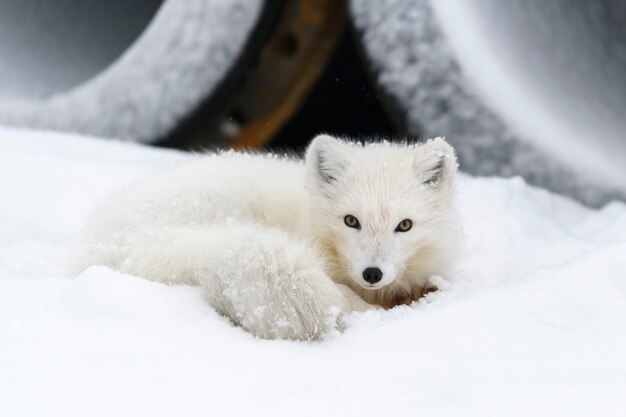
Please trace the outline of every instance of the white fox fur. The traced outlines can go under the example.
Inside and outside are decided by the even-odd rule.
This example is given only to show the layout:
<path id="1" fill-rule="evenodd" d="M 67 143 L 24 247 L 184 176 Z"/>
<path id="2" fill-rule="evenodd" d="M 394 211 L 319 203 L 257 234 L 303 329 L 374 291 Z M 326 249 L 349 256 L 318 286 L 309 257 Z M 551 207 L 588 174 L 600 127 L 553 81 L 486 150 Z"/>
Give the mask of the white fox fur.
<path id="1" fill-rule="evenodd" d="M 308 147 L 304 165 L 300 160 L 266 155 L 231 152 L 205 155 L 174 170 L 139 183 L 114 198 L 97 212 L 86 228 L 76 258 L 74 274 L 92 265 L 104 265 L 126 273 L 169 284 L 194 284 L 203 287 L 210 304 L 219 312 L 254 335 L 264 338 L 317 339 L 336 325 L 342 314 L 367 308 L 372 304 L 388 307 L 418 298 L 432 275 L 450 276 L 458 240 L 453 203 L 453 185 L 457 164 L 452 148 L 440 138 L 421 144 L 374 143 L 363 145 L 342 141 L 321 134 Z M 377 266 L 383 276 L 379 283 L 370 284 L 363 279 L 363 269 Z M 407 232 L 394 231 L 403 219 L 410 219 L 413 225 Z M 360 229 L 346 226 L 345 215 L 352 215 L 359 221 Z"/>

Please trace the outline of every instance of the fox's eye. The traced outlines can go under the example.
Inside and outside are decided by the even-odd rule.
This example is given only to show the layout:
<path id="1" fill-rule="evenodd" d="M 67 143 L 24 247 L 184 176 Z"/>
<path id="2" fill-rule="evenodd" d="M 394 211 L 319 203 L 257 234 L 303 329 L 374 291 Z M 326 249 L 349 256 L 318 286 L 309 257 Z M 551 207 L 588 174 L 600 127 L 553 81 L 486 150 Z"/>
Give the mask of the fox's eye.
<path id="1" fill-rule="evenodd" d="M 360 224 L 358 220 L 355 216 L 351 215 L 346 215 L 344 218 L 344 222 L 347 226 L 352 228 L 359 229 L 361 228 Z"/>
<path id="2" fill-rule="evenodd" d="M 397 232 L 405 232 L 409 231 L 412 227 L 412 221 L 409 219 L 403 219 L 398 225 L 395 230 Z"/>

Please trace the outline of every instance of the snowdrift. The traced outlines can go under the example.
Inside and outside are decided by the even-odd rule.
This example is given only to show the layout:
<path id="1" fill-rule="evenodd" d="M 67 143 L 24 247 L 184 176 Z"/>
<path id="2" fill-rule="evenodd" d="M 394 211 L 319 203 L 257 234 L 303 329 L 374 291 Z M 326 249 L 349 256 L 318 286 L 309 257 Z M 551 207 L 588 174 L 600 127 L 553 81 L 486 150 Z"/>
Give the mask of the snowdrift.
<path id="1" fill-rule="evenodd" d="M 322 343 L 302 343 L 258 340 L 232 325 L 209 308 L 198 288 L 162 285 L 94 266 L 75 279 L 65 278 L 63 271 L 73 241 L 90 210 L 116 190 L 141 177 L 194 157 L 186 154 L 76 136 L 1 129 L 0 136 L 0 416 L 263 415 L 318 415 L 557 416 L 624 416 L 626 408 L 626 205 L 616 202 L 594 211 L 570 200 L 529 186 L 519 179 L 461 177 L 458 186 L 459 204 L 465 227 L 467 250 L 456 278 L 439 283 L 444 289 L 410 306 L 351 315 L 346 331 L 330 333 Z"/>

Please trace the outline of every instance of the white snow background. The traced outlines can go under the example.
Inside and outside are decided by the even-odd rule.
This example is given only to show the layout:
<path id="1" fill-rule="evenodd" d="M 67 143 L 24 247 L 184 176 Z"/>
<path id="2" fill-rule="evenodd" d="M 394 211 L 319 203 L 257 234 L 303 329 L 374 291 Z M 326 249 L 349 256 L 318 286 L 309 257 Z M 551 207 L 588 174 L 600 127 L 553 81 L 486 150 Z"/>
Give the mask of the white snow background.
<path id="1" fill-rule="evenodd" d="M 64 277 L 63 268 L 79 229 L 89 211 L 115 191 L 137 179 L 194 156 L 175 152 L 69 135 L 0 129 L 0 416 L 285 416 L 626 416 L 626 205 L 615 202 L 597 211 L 585 208 L 573 201 L 529 186 L 519 179 L 475 178 L 461 175 L 458 186 L 459 205 L 467 238 L 467 250 L 458 275 L 443 290 L 407 307 L 353 314 L 344 333 L 334 332 L 320 343 L 257 340 L 218 315 L 205 303 L 198 287 L 167 286 L 93 266 L 74 280 Z"/>

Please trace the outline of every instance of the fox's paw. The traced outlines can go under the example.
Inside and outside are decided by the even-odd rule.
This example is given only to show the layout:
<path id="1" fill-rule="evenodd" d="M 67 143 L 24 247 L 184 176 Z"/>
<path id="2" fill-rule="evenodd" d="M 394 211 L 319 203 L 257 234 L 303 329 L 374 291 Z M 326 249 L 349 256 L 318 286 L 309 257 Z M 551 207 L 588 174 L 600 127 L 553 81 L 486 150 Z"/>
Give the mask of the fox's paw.
<path id="1" fill-rule="evenodd" d="M 223 291 L 223 296 L 228 302 L 228 308 L 220 310 L 234 322 L 255 336 L 266 339 L 311 340 L 318 340 L 337 326 L 337 321 L 344 307 L 345 300 L 335 285 L 321 270 L 311 269 L 310 270 L 284 271 L 279 276 L 248 282 L 248 286 L 238 288 L 231 286 Z"/>
<path id="2" fill-rule="evenodd" d="M 306 242 L 295 240 L 282 231 L 252 225 L 226 228 L 219 236 L 220 246 L 210 252 L 206 262 L 197 271 L 196 283 L 203 286 L 210 303 L 217 311 L 231 319 L 236 324 L 258 337 L 270 339 L 313 340 L 318 339 L 335 326 L 338 316 L 345 306 L 345 298 L 336 285 L 321 269 L 321 261 L 316 251 Z"/>

